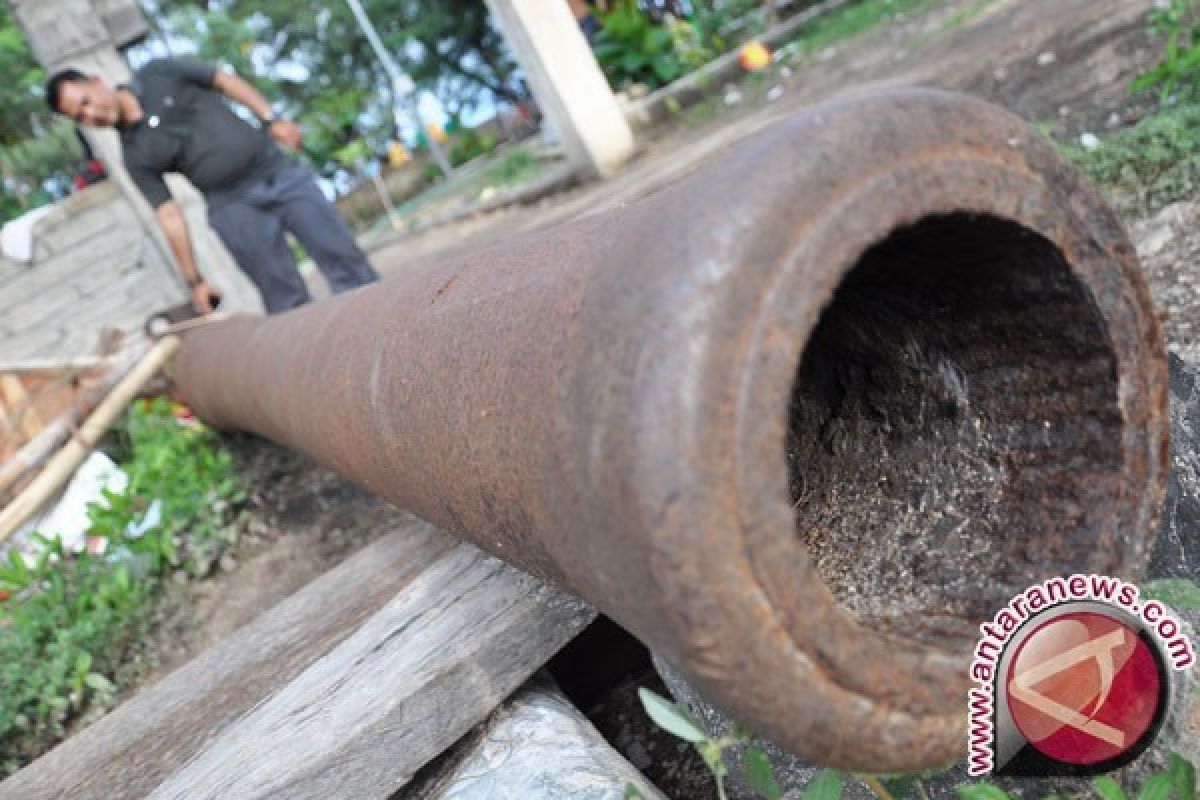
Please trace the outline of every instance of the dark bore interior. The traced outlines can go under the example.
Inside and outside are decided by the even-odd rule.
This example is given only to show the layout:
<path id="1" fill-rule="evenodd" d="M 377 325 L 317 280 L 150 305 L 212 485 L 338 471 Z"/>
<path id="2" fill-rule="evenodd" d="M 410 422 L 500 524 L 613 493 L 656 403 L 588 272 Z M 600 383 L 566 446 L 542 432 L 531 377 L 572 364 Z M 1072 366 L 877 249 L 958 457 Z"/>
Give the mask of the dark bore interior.
<path id="1" fill-rule="evenodd" d="M 793 388 L 787 457 L 798 533 L 839 602 L 872 627 L 934 641 L 976 637 L 978 621 L 992 616 L 1014 593 L 1050 575 L 1103 566 L 1114 550 L 1112 534 L 1121 477 L 1121 420 L 1117 406 L 1115 361 L 1100 313 L 1053 243 L 1016 223 L 976 214 L 933 215 L 895 232 L 866 252 L 838 289 L 807 346 Z"/>

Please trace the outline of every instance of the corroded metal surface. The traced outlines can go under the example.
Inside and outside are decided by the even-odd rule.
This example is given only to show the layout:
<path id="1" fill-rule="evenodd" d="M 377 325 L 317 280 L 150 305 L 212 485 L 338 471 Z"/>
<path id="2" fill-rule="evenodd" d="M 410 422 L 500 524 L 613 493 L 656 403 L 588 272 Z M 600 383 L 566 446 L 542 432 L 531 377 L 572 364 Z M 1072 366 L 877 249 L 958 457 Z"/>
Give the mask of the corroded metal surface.
<path id="1" fill-rule="evenodd" d="M 715 702 L 765 736 L 808 758 L 852 768 L 901 771 L 950 761 L 964 752 L 966 665 L 973 626 L 1032 580 L 1075 569 L 1135 576 L 1144 561 L 1162 497 L 1166 450 L 1165 366 L 1160 333 L 1136 259 L 1118 220 L 1039 137 L 1008 113 L 961 96 L 916 90 L 850 97 L 814 108 L 737 145 L 708 168 L 637 203 L 531 235 L 275 318 L 228 320 L 187 335 L 174 369 L 179 393 L 203 418 L 221 427 L 252 430 L 305 452 L 382 496 L 528 570 L 561 582 L 646 641 Z"/>

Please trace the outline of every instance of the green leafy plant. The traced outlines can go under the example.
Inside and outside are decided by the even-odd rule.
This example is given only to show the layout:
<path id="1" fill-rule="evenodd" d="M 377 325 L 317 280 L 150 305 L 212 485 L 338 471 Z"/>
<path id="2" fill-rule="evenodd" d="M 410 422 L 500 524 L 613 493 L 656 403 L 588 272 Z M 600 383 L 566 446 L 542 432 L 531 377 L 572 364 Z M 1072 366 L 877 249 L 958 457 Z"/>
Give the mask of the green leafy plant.
<path id="1" fill-rule="evenodd" d="M 961 800 L 1012 800 L 1011 795 L 995 785 L 986 783 L 978 783 L 957 787 L 956 792 Z"/>
<path id="2" fill-rule="evenodd" d="M 746 786 L 768 800 L 780 800 L 782 795 L 767 754 L 753 741 L 754 737 L 749 731 L 736 725 L 728 735 L 715 739 L 708 736 L 698 723 L 682 705 L 672 702 L 650 690 L 643 688 L 639 690 L 639 698 L 648 716 L 663 730 L 693 745 L 714 777 L 718 799 L 726 800 L 725 779 L 729 777 L 729 768 L 724 755 L 733 748 L 741 748 L 743 765 L 743 779 Z M 835 770 L 823 770 L 814 777 L 801 796 L 801 800 L 840 800 L 843 789 L 843 776 Z M 643 796 L 631 783 L 626 789 L 626 800 L 634 800 Z"/>
<path id="3" fill-rule="evenodd" d="M 1187 760 L 1176 754 L 1172 754 L 1164 771 L 1149 776 L 1133 800 L 1193 800 L 1196 796 L 1196 778 L 1194 766 Z M 1102 800 L 1130 800 L 1130 796 L 1113 780 L 1107 776 L 1101 776 L 1094 779 L 1093 785 Z"/>
<path id="4" fill-rule="evenodd" d="M 455 140 L 450 153 L 450 159 L 453 166 L 458 166 L 472 160 L 478 156 L 490 153 L 494 150 L 498 142 L 497 137 L 493 134 L 472 129 L 465 129 Z"/>
<path id="5" fill-rule="evenodd" d="M 760 0 L 695 0 L 689 21 L 693 26 L 700 45 L 714 52 L 719 53 L 729 50 L 737 39 L 739 34 L 745 35 L 758 29 L 765 20 L 765 14 L 759 14 L 757 20 L 752 20 L 756 13 L 764 10 Z"/>
<path id="6" fill-rule="evenodd" d="M 209 570 L 221 547 L 234 538 L 233 506 L 244 499 L 228 453 L 218 450 L 213 433 L 201 425 L 180 425 L 170 404 L 161 400 L 132 407 L 118 436 L 128 456 L 122 465 L 130 481 L 122 493 L 105 492 L 105 503 L 89 507 L 89 537 L 107 542 L 102 555 L 68 552 L 59 537 L 34 534 L 39 554 L 31 561 L 11 550 L 0 563 L 0 677 L 0 778 L 12 773 L 65 737 L 72 724 L 103 712 L 114 703 L 118 688 L 113 678 L 135 638 L 145 629 L 149 609 L 164 576 L 178 569 L 195 576 Z"/>
<path id="7" fill-rule="evenodd" d="M 1178 88 L 1190 93 L 1194 92 L 1194 80 L 1200 73 L 1200 24 L 1197 20 L 1197 4 L 1195 0 L 1173 0 L 1167 8 L 1155 10 L 1149 17 L 1152 29 L 1166 38 L 1163 60 L 1153 69 L 1139 75 L 1133 82 L 1132 89 L 1136 93 L 1158 87 L 1160 103 L 1165 103 Z"/>
<path id="8" fill-rule="evenodd" d="M 1141 593 L 1144 598 L 1159 601 L 1178 610 L 1183 610 L 1200 608 L 1200 586 L 1194 581 L 1186 579 L 1162 579 L 1145 583 L 1141 588 Z"/>
<path id="9" fill-rule="evenodd" d="M 1094 181 L 1112 192 L 1112 199 L 1122 210 L 1132 213 L 1153 212 L 1174 202 L 1191 197 L 1200 185 L 1200 98 L 1192 97 L 1145 117 L 1134 127 L 1105 136 L 1096 147 L 1088 149 L 1072 143 L 1063 147 L 1064 153 Z"/>
<path id="10" fill-rule="evenodd" d="M 781 800 L 782 795 L 767 754 L 753 742 L 754 736 L 738 725 L 728 735 L 715 739 L 708 736 L 686 708 L 642 687 L 639 691 L 639 698 L 648 716 L 663 730 L 694 746 L 715 779 L 718 799 L 726 799 L 725 779 L 729 777 L 729 767 L 724 756 L 732 748 L 742 748 L 742 773 L 744 784 L 752 791 L 768 800 Z M 1093 787 L 1101 800 L 1191 800 L 1196 797 L 1196 772 L 1193 764 L 1177 754 L 1170 754 L 1166 769 L 1147 778 L 1136 795 L 1129 795 L 1109 776 L 1101 776 L 1093 779 Z M 922 785 L 922 780 L 938 773 L 934 771 L 899 775 L 857 775 L 859 779 L 882 800 L 901 800 L 928 796 Z M 843 793 L 844 774 L 828 769 L 818 773 L 798 796 L 799 800 L 840 800 Z M 1012 795 L 994 783 L 981 782 L 957 786 L 954 791 L 961 800 L 1014 800 Z M 644 795 L 632 784 L 626 784 L 625 800 L 644 800 Z M 1051 793 L 1042 800 L 1066 800 L 1061 794 Z"/>
<path id="11" fill-rule="evenodd" d="M 1195 768 L 1189 761 L 1176 754 L 1172 754 L 1164 771 L 1149 775 L 1136 795 L 1130 795 L 1110 776 L 1099 776 L 1093 779 L 1092 786 L 1100 800 L 1193 800 L 1196 796 L 1196 785 Z M 956 791 L 961 800 L 1013 800 L 1012 795 L 992 783 L 978 783 L 957 787 Z M 1061 796 L 1052 794 L 1046 800 Z"/>
<path id="12" fill-rule="evenodd" d="M 687 71 L 695 70 L 713 59 L 723 49 L 715 45 L 720 39 L 705 35 L 705 31 L 692 21 L 668 16 L 663 24 L 669 34 L 672 48 Z"/>
<path id="13" fill-rule="evenodd" d="M 600 14 L 602 29 L 597 33 L 593 49 L 598 62 L 614 88 L 621 88 L 637 82 L 653 88 L 669 83 L 685 73 L 687 67 L 675 47 L 675 41 L 670 30 L 654 23 L 639 7 L 636 0 L 617 0 L 609 12 Z"/>
<path id="14" fill-rule="evenodd" d="M 104 673 L 114 668 L 126 641 L 136 628 L 138 614 L 151 588 L 133 580 L 128 569 L 83 553 L 73 557 L 64 552 L 60 539 L 42 539 L 43 552 L 34 564 L 17 570 L 14 563 L 22 558 L 10 555 L 9 566 L 15 568 L 0 581 L 15 594 L 0 606 L 0 757 L 0 775 L 8 775 L 65 736 L 69 721 L 87 707 L 103 709 L 111 704 L 116 689 Z"/>
<path id="15" fill-rule="evenodd" d="M 516 184 L 528 178 L 537 171 L 539 165 L 535 156 L 527 150 L 517 149 L 508 153 L 496 163 L 491 165 L 484 174 L 487 184 L 494 186 L 499 185 L 508 186 Z"/>

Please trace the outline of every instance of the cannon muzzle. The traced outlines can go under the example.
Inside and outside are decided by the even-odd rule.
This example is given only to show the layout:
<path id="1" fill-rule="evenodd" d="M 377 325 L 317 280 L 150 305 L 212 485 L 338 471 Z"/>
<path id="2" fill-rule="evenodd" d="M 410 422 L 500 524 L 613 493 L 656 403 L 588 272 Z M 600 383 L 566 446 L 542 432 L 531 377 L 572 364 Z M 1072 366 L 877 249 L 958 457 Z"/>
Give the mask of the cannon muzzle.
<path id="1" fill-rule="evenodd" d="M 251 430 L 308 454 L 396 504 L 588 599 L 676 666 L 710 699 L 758 733 L 807 758 L 847 768 L 895 772 L 946 763 L 965 754 L 967 663 L 981 623 L 1024 587 L 1053 575 L 1083 571 L 1137 578 L 1152 539 L 1164 487 L 1167 447 L 1165 353 L 1146 283 L 1119 219 L 1053 148 L 1016 117 L 983 102 L 933 90 L 856 95 L 816 106 L 726 150 L 702 170 L 645 198 L 272 318 L 235 318 L 187 334 L 174 367 L 179 394 L 202 418 L 222 428 Z"/>

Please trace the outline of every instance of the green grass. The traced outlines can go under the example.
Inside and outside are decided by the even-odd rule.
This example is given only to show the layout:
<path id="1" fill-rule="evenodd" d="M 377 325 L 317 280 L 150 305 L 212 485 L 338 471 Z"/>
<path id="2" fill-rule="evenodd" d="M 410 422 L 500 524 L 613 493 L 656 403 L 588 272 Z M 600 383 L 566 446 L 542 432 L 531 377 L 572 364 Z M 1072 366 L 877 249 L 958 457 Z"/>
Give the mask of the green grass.
<path id="1" fill-rule="evenodd" d="M 105 491 L 106 506 L 89 506 L 89 535 L 108 542 L 103 556 L 67 552 L 53 531 L 41 538 L 41 555 L 32 565 L 13 551 L 0 561 L 0 780 L 62 740 L 70 730 L 113 705 L 118 687 L 114 681 L 133 643 L 144 633 L 163 580 L 178 572 L 194 577 L 205 574 L 237 533 L 232 521 L 234 509 L 244 498 L 228 453 L 220 449 L 214 434 L 202 425 L 180 425 L 169 402 L 161 400 L 132 406 L 117 436 L 129 487 L 120 494 Z"/>
<path id="2" fill-rule="evenodd" d="M 863 0 L 832 11 L 818 17 L 801 29 L 788 45 L 803 53 L 818 52 L 836 43 L 861 33 L 893 19 L 897 14 L 915 11 L 935 4 L 938 0 Z"/>
<path id="3" fill-rule="evenodd" d="M 520 185 L 535 177 L 543 168 L 544 163 L 529 146 L 520 145 L 500 155 L 494 156 L 490 163 L 475 163 L 466 166 L 449 179 L 435 184 L 399 205 L 395 209 L 398 218 L 410 226 L 418 224 L 422 216 L 441 204 L 465 197 L 478 197 L 487 187 L 506 188 Z M 370 232 L 381 233 L 390 229 L 390 221 L 385 213 L 369 227 Z"/>
<path id="4" fill-rule="evenodd" d="M 1174 202 L 1194 197 L 1200 187 L 1200 97 L 1193 96 L 1173 106 L 1166 106 L 1141 120 L 1136 126 L 1104 137 L 1099 147 L 1087 151 L 1077 141 L 1063 145 L 1064 153 L 1095 182 L 1106 190 L 1121 212 L 1139 214 L 1152 213 Z"/>
<path id="5" fill-rule="evenodd" d="M 905 50 L 909 53 L 917 52 L 930 42 L 946 35 L 960 28 L 980 15 L 989 7 L 994 4 L 997 0 L 977 0 L 977 1 L 954 12 L 941 21 L 934 30 L 919 35 Z"/>
<path id="6" fill-rule="evenodd" d="M 997 0 L 976 0 L 978 1 L 959 10 L 952 14 L 938 26 L 936 33 L 943 34 L 961 27 L 978 16 Z"/>
<path id="7" fill-rule="evenodd" d="M 488 168 L 483 175 L 487 185 L 508 187 L 518 185 L 534 175 L 539 171 L 539 161 L 532 153 L 525 149 L 515 149 L 506 154 L 502 159 Z"/>

